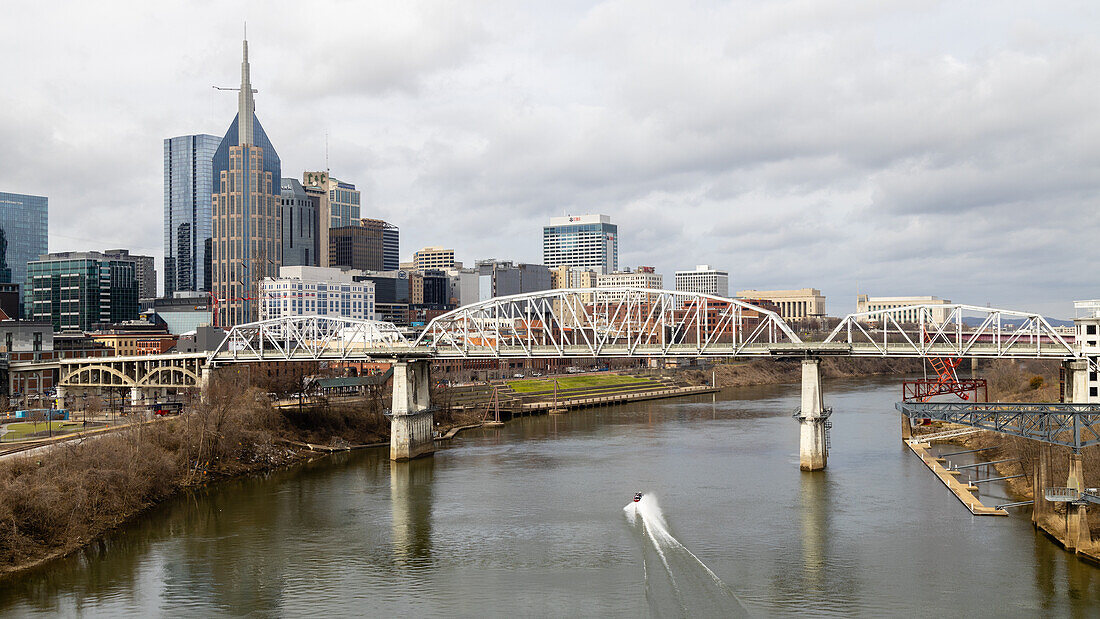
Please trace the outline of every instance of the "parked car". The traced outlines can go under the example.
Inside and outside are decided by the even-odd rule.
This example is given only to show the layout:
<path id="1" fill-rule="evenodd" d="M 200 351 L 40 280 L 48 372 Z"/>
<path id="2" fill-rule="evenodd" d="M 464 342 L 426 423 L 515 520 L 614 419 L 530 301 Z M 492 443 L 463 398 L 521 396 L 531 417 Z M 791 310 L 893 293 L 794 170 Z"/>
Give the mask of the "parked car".
<path id="1" fill-rule="evenodd" d="M 514 375 L 513 373 L 513 378 L 520 379 L 525 378 L 525 375 L 521 373 L 515 373 Z"/>

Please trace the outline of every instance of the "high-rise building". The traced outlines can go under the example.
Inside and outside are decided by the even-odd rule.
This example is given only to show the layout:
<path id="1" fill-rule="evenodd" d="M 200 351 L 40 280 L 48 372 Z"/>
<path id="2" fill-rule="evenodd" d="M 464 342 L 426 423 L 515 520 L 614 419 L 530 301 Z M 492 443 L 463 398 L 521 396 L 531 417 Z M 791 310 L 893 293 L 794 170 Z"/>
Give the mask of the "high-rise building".
<path id="1" fill-rule="evenodd" d="M 353 184 L 345 182 L 330 176 L 328 172 L 304 172 L 303 177 L 303 184 L 306 188 L 323 190 L 328 198 L 329 229 L 357 224 L 360 218 L 360 193 Z"/>
<path id="2" fill-rule="evenodd" d="M 501 261 L 491 258 L 477 261 L 476 265 L 479 275 L 479 300 L 486 300 L 490 298 L 547 290 L 551 289 L 552 281 L 549 269 L 542 265 L 522 263 L 514 264 L 510 261 Z M 464 298 L 463 303 L 469 303 Z"/>
<path id="3" fill-rule="evenodd" d="M 454 250 L 440 247 L 425 247 L 413 254 L 413 268 L 417 270 L 436 269 L 448 269 L 455 268 Z"/>
<path id="4" fill-rule="evenodd" d="M 320 249 L 318 207 L 318 200 L 307 192 L 300 182 L 292 178 L 282 178 L 281 183 L 281 240 L 283 256 L 282 266 L 319 266 Z"/>
<path id="5" fill-rule="evenodd" d="M 675 291 L 698 293 L 727 298 L 729 293 L 728 272 L 714 269 L 707 265 L 697 265 L 694 271 L 675 271 Z"/>
<path id="6" fill-rule="evenodd" d="M 275 277 L 282 262 L 281 228 L 280 224 L 281 162 L 255 114 L 255 104 L 251 82 L 247 40 L 243 44 L 242 76 L 238 102 L 238 112 L 214 155 L 213 162 L 214 185 L 213 204 L 213 275 L 212 294 L 217 304 L 216 321 L 219 326 L 229 326 L 258 319 L 259 283 L 266 277 Z"/>
<path id="7" fill-rule="evenodd" d="M 106 258 L 116 260 L 129 260 L 135 263 L 135 276 L 138 282 L 139 290 L 139 299 L 152 299 L 157 297 L 157 280 L 155 268 L 155 260 L 153 256 L 148 256 L 132 254 L 127 249 L 113 249 L 102 252 Z"/>
<path id="8" fill-rule="evenodd" d="M 395 271 L 399 269 L 399 239 L 397 227 L 384 221 L 375 219 L 361 219 L 358 225 L 345 226 L 328 230 L 329 266 L 374 271 Z"/>
<path id="9" fill-rule="evenodd" d="M 398 227 L 382 220 L 365 218 L 360 221 L 362 226 L 381 230 L 382 244 L 382 270 L 397 270 L 400 266 L 400 254 L 399 231 Z"/>
<path id="10" fill-rule="evenodd" d="M 383 230 L 379 227 L 360 225 L 352 225 L 328 229 L 329 239 L 328 264 L 332 267 L 370 271 L 385 271 L 383 256 Z"/>
<path id="11" fill-rule="evenodd" d="M 0 283 L 14 283 L 21 284 L 26 280 L 27 264 L 48 251 L 48 197 L 0 192 Z"/>
<path id="12" fill-rule="evenodd" d="M 164 139 L 164 296 L 170 296 L 177 291 L 209 291 L 211 284 L 211 236 L 213 177 L 213 158 L 220 142 L 216 135 L 196 134 Z"/>
<path id="13" fill-rule="evenodd" d="M 618 236 L 617 225 L 611 223 L 609 215 L 583 215 L 583 216 L 550 217 L 550 224 L 543 227 L 543 262 L 547 267 L 552 268 L 564 265 L 590 268 L 600 273 L 610 273 L 618 270 Z"/>
<path id="14" fill-rule="evenodd" d="M 30 320 L 51 322 L 55 331 L 70 330 L 92 331 L 98 325 L 137 319 L 139 312 L 138 285 L 135 260 L 108 257 L 101 252 L 61 252 L 43 255 L 27 264 L 27 276 L 24 288 L 24 315 Z"/>

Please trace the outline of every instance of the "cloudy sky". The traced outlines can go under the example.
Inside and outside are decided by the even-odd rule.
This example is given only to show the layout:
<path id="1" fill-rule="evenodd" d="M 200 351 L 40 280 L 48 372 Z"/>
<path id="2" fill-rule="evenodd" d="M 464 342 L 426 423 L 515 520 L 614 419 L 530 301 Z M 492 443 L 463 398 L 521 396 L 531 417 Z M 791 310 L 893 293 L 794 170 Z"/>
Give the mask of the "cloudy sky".
<path id="1" fill-rule="evenodd" d="M 51 251 L 117 247 L 163 256 L 163 138 L 190 133 L 224 134 L 235 112 L 236 95 L 211 88 L 238 85 L 242 25 L 247 19 L 257 112 L 282 159 L 284 177 L 324 167 L 327 132 L 331 172 L 363 190 L 363 213 L 401 226 L 403 259 L 425 244 L 454 247 L 461 261 L 488 257 L 541 262 L 541 227 L 550 216 L 602 212 L 620 227 L 620 265 L 655 265 L 671 289 L 673 271 L 705 262 L 729 270 L 731 292 L 744 288 L 821 288 L 832 315 L 853 311 L 856 291 L 876 295 L 931 294 L 964 302 L 1072 315 L 1072 299 L 1100 297 L 1096 265 L 1100 258 L 1100 6 L 1094 2 L 920 2 L 881 0 L 780 0 L 764 2 L 520 2 L 185 2 L 11 3 L 0 21 L 0 190 L 49 196 Z"/>

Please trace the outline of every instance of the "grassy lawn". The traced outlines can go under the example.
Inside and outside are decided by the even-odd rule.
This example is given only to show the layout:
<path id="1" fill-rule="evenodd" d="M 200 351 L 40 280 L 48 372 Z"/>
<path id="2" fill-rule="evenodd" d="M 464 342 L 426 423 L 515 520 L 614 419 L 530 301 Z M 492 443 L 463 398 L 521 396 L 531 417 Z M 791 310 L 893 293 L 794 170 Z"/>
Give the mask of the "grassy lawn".
<path id="1" fill-rule="evenodd" d="M 558 389 L 593 388 L 633 384 L 649 384 L 651 380 L 631 376 L 611 375 L 594 375 L 590 376 L 570 376 L 558 378 Z M 508 385 L 517 393 L 526 393 L 542 391 L 553 391 L 553 379 L 526 379 L 508 381 Z"/>
<path id="2" fill-rule="evenodd" d="M 36 424 L 29 422 L 21 422 L 6 424 L 7 431 L 3 436 L 3 440 L 10 441 L 24 438 L 37 432 L 47 432 L 47 423 L 43 421 Z M 84 425 L 80 422 L 62 421 L 55 421 L 51 423 L 53 433 L 62 433 L 74 431 L 82 429 Z"/>

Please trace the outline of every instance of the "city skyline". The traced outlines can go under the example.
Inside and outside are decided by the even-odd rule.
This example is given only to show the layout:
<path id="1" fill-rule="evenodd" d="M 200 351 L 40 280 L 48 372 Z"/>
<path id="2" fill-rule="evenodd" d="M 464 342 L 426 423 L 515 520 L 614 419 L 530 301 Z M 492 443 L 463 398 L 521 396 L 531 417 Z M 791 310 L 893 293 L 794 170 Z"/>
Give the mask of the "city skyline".
<path id="1" fill-rule="evenodd" d="M 966 302 L 1036 310 L 1062 319 L 1072 314 L 1072 299 L 1097 297 L 1095 278 L 1053 275 L 1050 266 L 1081 274 L 1098 255 L 1089 240 L 1100 231 L 1087 215 L 1100 182 L 1089 173 L 1100 157 L 1090 146 L 1098 130 L 1091 118 L 1100 46 L 1092 30 L 1096 8 L 1070 5 L 1054 17 L 1035 7 L 822 4 L 811 18 L 790 18 L 756 5 L 696 5 L 666 17 L 654 6 L 606 3 L 553 9 L 531 5 L 502 16 L 486 4 L 453 9 L 414 4 L 350 11 L 322 30 L 302 26 L 297 5 L 260 12 L 235 3 L 212 16 L 184 5 L 151 8 L 134 4 L 109 24 L 94 8 L 17 7 L 1 30 L 4 67 L 20 91 L 0 117 L 0 137 L 16 147 L 0 155 L 0 190 L 50 197 L 50 251 L 121 247 L 162 260 L 163 139 L 197 133 L 221 134 L 234 100 L 209 86 L 233 86 L 241 22 L 248 19 L 266 128 L 277 140 L 288 177 L 325 166 L 363 191 L 362 216 L 392 221 L 402 229 L 404 261 L 419 247 L 445 244 L 465 260 L 490 257 L 537 263 L 541 229 L 549 216 L 604 212 L 621 226 L 620 265 L 652 264 L 666 276 L 704 262 L 729 271 L 731 288 L 820 288 L 830 299 L 830 314 L 845 313 L 857 295 L 931 294 Z M 14 29 L 25 23 L 52 24 L 49 29 Z M 169 35 L 190 27 L 186 40 Z"/>

